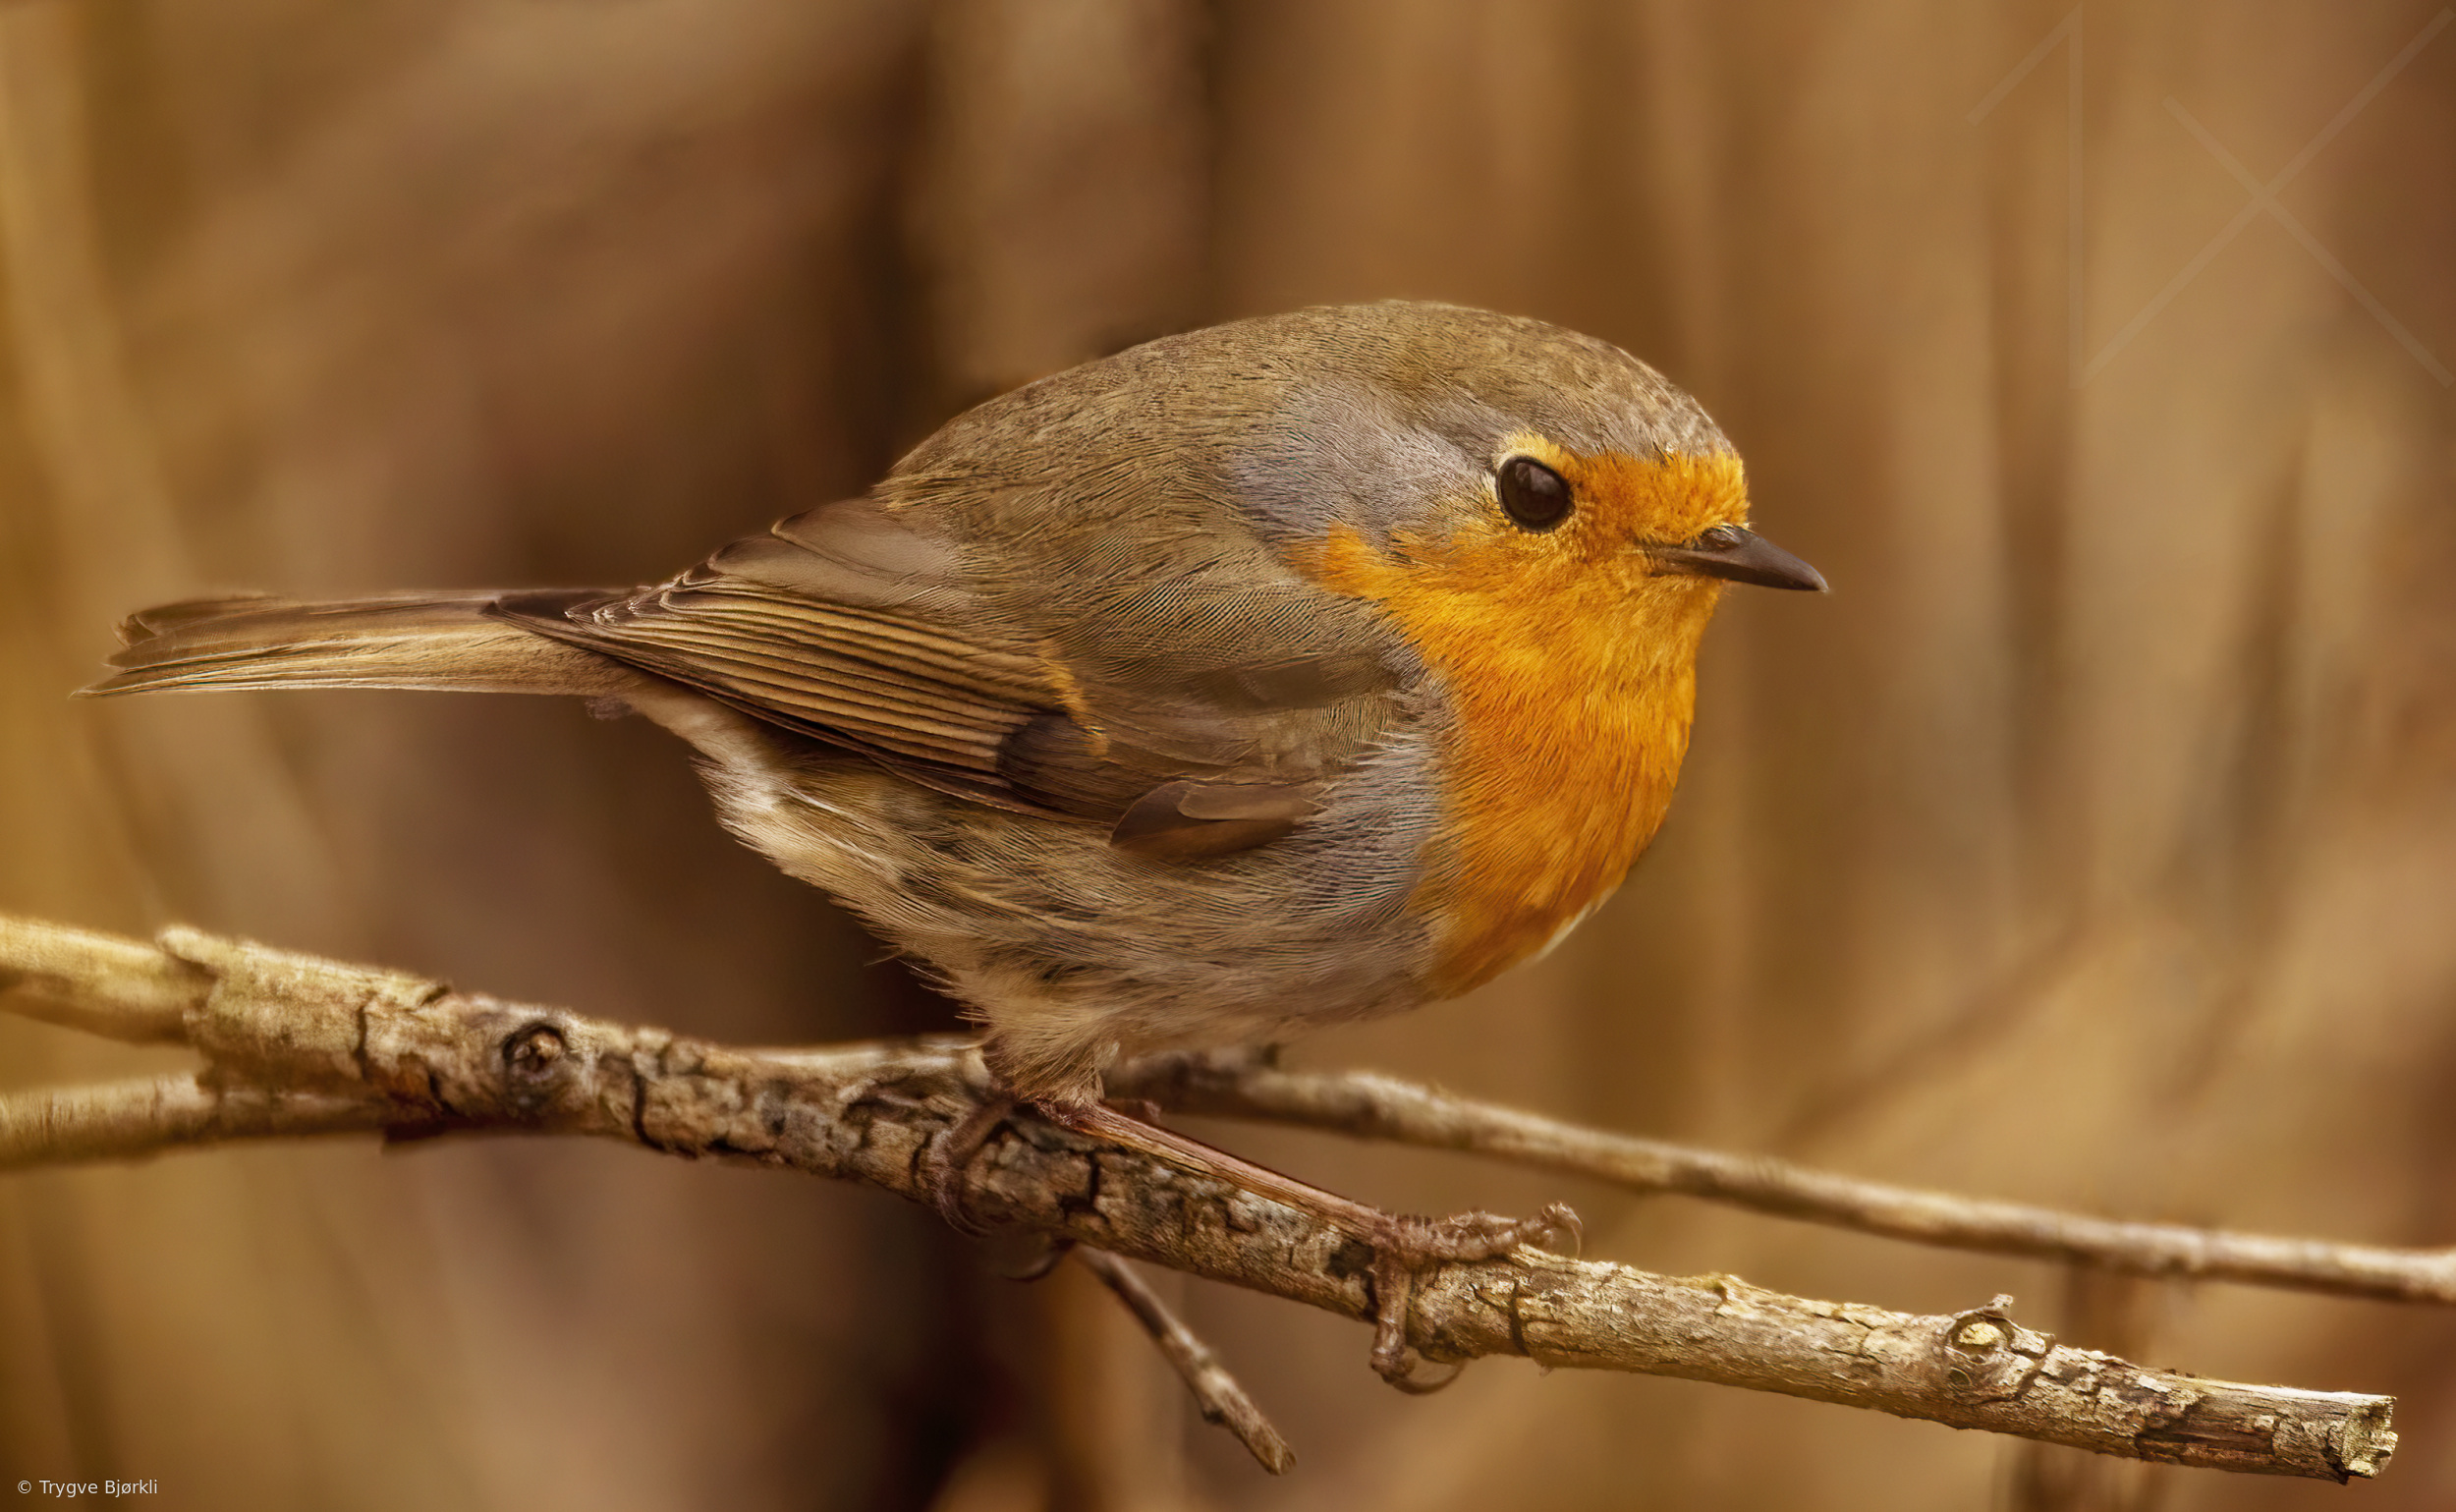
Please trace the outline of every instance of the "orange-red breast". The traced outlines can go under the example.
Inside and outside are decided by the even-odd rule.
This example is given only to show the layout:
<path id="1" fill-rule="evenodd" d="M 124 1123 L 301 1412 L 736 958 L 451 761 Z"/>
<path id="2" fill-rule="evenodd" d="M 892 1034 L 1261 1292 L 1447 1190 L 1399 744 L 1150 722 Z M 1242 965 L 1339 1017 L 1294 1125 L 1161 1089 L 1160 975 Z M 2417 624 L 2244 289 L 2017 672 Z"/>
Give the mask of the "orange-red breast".
<path id="1" fill-rule="evenodd" d="M 651 588 L 426 593 L 334 602 L 230 597 L 166 606 L 131 618 L 115 675 L 92 692 L 338 686 L 566 693 L 620 700 L 692 742 L 723 821 L 787 871 L 821 887 L 930 971 L 986 1024 L 989 1065 L 1017 1094 L 1057 1110 L 1096 1106 L 1102 1067 L 1121 1050 L 1281 1037 L 1308 1026 L 1381 1015 L 1466 991 L 1553 943 L 1615 888 L 1663 819 L 1689 740 L 1698 643 L 1726 581 L 1821 589 L 1814 570 L 1751 532 L 1741 461 L 1692 398 L 1614 346 L 1531 320 L 1431 304 L 1389 303 L 1307 310 L 1171 336 L 1044 379 L 957 416 L 864 496 L 800 514 Z"/>

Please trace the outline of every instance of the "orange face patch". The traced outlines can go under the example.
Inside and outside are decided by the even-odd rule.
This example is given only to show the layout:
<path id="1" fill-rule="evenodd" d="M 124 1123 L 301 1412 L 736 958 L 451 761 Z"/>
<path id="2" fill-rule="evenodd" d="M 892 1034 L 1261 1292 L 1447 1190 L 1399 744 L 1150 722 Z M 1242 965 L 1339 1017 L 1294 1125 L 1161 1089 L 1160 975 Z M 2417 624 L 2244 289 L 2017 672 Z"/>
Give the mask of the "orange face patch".
<path id="1" fill-rule="evenodd" d="M 1576 511 L 1556 532 L 1523 533 L 1522 551 L 1542 541 L 1555 541 L 1588 559 L 1624 555 L 1635 543 L 1675 544 L 1691 540 L 1714 525 L 1747 525 L 1747 494 L 1741 459 L 1730 453 L 1641 458 L 1615 451 L 1582 457 L 1535 434 L 1521 431 L 1506 438 L 1496 459 L 1524 455 L 1551 469 L 1569 482 Z M 1510 522 L 1496 514 L 1491 523 L 1506 530 Z"/>
<path id="2" fill-rule="evenodd" d="M 1295 562 L 1319 587 L 1381 604 L 1447 687 L 1455 722 L 1441 755 L 1446 845 L 1413 902 L 1433 920 L 1439 955 L 1430 985 L 1439 996 L 1464 992 L 1547 946 L 1614 889 L 1661 823 L 1685 754 L 1694 701 L 1696 649 L 1722 585 L 1711 579 L 1658 574 L 1639 544 L 1684 542 L 1716 524 L 1745 522 L 1745 487 L 1737 458 L 1725 454 L 1653 460 L 1607 454 L 1585 459 L 1534 436 L 1511 436 L 1503 454 L 1534 457 L 1571 482 L 1574 513 L 1553 532 L 1522 531 L 1491 500 L 1444 540 L 1400 535 L 1384 550 L 1344 526 Z"/>

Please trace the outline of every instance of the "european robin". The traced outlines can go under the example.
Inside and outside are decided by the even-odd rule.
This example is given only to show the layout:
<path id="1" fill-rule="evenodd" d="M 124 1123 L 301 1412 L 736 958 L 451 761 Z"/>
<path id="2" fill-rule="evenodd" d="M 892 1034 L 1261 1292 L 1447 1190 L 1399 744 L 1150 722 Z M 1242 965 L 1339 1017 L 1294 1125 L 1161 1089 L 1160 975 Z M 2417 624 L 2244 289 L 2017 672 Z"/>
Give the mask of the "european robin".
<path id="1" fill-rule="evenodd" d="M 1399 302 L 1306 310 L 1170 336 L 1029 384 L 949 420 L 864 496 L 803 512 L 649 588 L 411 593 L 339 601 L 221 596 L 134 615 L 98 692 L 363 687 L 568 694 L 620 701 L 689 740 L 724 823 L 789 873 L 821 887 L 928 971 L 984 1025 L 983 1058 L 1006 1096 L 942 1144 L 940 1189 L 1018 1098 L 1055 1120 L 1322 1211 L 1376 1247 L 1378 1368 L 1405 1376 L 1404 1291 L 1426 1260 L 1492 1255 L 1568 1216 L 1402 1220 L 1251 1165 L 1103 1105 L 1101 1069 L 1123 1051 L 1278 1039 L 1306 1027 L 1374 1017 L 1462 993 L 1549 947 L 1614 890 L 1662 821 L 1687 749 L 1699 642 L 1726 582 L 1821 590 L 1816 572 L 1751 532 L 1741 460 L 1694 399 L 1614 346 L 1539 322 L 1454 307 Z"/>

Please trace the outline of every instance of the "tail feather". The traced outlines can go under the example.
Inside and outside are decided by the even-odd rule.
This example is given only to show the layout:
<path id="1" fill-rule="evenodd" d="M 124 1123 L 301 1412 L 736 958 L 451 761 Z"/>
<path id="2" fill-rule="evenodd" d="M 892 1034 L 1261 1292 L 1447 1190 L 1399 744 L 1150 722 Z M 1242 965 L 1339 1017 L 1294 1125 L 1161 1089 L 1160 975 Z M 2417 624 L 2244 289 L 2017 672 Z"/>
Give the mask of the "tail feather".
<path id="1" fill-rule="evenodd" d="M 125 648 L 109 659 L 117 674 L 80 692 L 92 697 L 145 692 L 340 687 L 559 694 L 598 696 L 619 692 L 635 675 L 607 657 L 540 636 L 491 612 L 497 591 L 398 593 L 347 600 L 311 601 L 257 595 L 195 599 L 158 606 L 134 614 L 118 628 Z"/>

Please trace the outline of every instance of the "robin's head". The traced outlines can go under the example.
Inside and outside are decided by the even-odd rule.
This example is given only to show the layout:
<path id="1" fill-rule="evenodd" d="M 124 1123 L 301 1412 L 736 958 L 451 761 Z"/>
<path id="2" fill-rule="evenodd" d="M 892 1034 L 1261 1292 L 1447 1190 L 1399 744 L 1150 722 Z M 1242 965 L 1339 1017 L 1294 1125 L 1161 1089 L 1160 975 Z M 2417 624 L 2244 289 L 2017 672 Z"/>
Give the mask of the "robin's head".
<path id="1" fill-rule="evenodd" d="M 1347 541 L 1408 567 L 1437 570 L 1463 591 L 1479 584 L 1523 594 L 1599 577 L 1634 594 L 1658 589 L 1685 598 L 1723 580 L 1804 590 L 1825 588 L 1814 570 L 1752 532 L 1741 460 L 1697 402 L 1642 363 L 1606 343 L 1538 322 L 1454 307 L 1396 303 L 1307 311 L 1254 324 L 1278 326 L 1272 346 L 1289 367 L 1310 369 L 1232 464 L 1242 499 L 1283 547 L 1304 555 Z"/>
<path id="2" fill-rule="evenodd" d="M 1605 343 L 1532 320 L 1444 306 L 1389 304 L 1298 312 L 1269 321 L 1276 364 L 1292 370 L 1279 413 L 1256 428 L 1231 467 L 1242 501 L 1308 577 L 1350 593 L 1388 601 L 1404 588 L 1423 613 L 1449 598 L 1457 615 L 1486 621 L 1506 603 L 1510 617 L 1602 634 L 1609 622 L 1649 622 L 1663 631 L 1702 625 L 1724 581 L 1819 591 L 1826 586 L 1813 568 L 1751 532 L 1743 465 L 1702 407 L 1644 364 Z"/>

